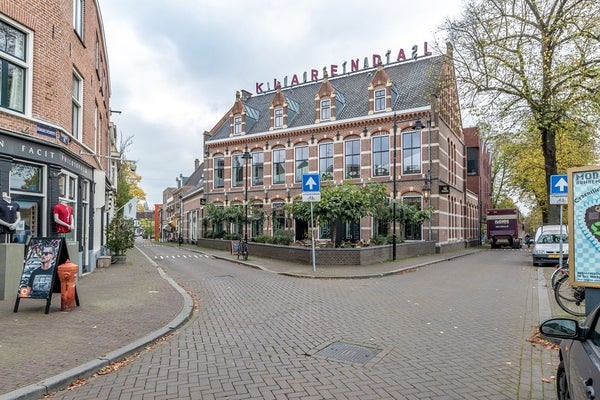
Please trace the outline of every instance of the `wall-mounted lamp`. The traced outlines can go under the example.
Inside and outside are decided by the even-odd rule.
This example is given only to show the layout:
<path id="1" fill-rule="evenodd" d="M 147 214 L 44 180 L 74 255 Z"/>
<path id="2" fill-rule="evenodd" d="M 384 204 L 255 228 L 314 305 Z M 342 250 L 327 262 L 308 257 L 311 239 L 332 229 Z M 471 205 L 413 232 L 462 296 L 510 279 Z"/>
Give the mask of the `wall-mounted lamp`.
<path id="1" fill-rule="evenodd" d="M 291 192 L 290 188 L 286 188 L 287 195 L 287 199 L 289 203 L 291 200 Z"/>
<path id="2" fill-rule="evenodd" d="M 287 143 L 288 148 L 291 147 L 291 138 L 288 138 Z"/>
<path id="3" fill-rule="evenodd" d="M 229 150 L 227 146 L 225 150 L 225 155 L 228 155 L 229 154 Z"/>
<path id="4" fill-rule="evenodd" d="M 310 141 L 311 139 L 311 144 L 314 144 L 315 140 L 314 133 L 313 135 L 312 133 L 311 137 Z"/>
<path id="5" fill-rule="evenodd" d="M 336 138 L 339 142 L 340 138 L 340 133 L 338 130 L 336 134 Z"/>
<path id="6" fill-rule="evenodd" d="M 415 122 L 414 126 L 413 124 L 413 129 L 417 130 L 421 130 L 423 127 L 423 125 L 420 119 L 417 119 Z"/>
<path id="7" fill-rule="evenodd" d="M 431 188 L 429 184 L 429 182 L 426 182 L 422 189 L 423 196 L 427 201 L 430 197 L 431 193 Z"/>
<path id="8" fill-rule="evenodd" d="M 265 149 L 268 150 L 269 148 L 269 143 L 267 140 L 265 144 Z"/>
<path id="9" fill-rule="evenodd" d="M 265 187 L 264 191 L 265 197 L 265 203 L 269 202 L 268 201 L 268 191 Z"/>
<path id="10" fill-rule="evenodd" d="M 210 156 L 208 148 L 206 149 L 205 150 L 205 154 L 204 152 L 205 157 L 206 158 L 204 159 L 209 158 L 209 154 Z"/>
<path id="11" fill-rule="evenodd" d="M 369 132 L 366 126 L 365 126 L 363 130 L 363 136 L 366 137 L 367 137 Z"/>

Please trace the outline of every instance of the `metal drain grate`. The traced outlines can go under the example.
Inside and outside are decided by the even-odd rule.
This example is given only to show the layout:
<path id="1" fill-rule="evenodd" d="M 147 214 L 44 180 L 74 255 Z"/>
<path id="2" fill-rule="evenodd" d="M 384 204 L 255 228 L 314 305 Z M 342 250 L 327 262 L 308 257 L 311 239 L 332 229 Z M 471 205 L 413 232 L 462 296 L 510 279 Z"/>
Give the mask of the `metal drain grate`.
<path id="1" fill-rule="evenodd" d="M 343 342 L 335 342 L 328 346 L 317 352 L 316 355 L 337 360 L 340 361 L 356 363 L 366 363 L 378 354 L 382 350 Z"/>

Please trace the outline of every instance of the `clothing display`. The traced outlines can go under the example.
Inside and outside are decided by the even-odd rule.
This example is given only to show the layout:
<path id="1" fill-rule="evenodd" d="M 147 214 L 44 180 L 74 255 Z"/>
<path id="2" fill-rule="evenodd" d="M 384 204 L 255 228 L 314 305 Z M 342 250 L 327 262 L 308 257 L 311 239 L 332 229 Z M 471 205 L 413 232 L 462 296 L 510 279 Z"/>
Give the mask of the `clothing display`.
<path id="1" fill-rule="evenodd" d="M 66 233 L 71 232 L 72 228 L 73 216 L 73 211 L 71 207 L 63 203 L 58 203 L 53 209 L 54 218 L 57 233 Z"/>

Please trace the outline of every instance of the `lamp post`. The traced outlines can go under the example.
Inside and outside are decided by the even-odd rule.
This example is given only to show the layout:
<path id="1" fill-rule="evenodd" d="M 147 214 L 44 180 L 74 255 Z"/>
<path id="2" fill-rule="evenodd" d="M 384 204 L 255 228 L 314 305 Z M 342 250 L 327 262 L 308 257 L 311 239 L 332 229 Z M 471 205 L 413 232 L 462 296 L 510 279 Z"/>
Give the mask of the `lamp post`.
<path id="1" fill-rule="evenodd" d="M 244 232 L 244 239 L 247 243 L 248 237 L 247 227 L 248 223 L 248 167 L 249 161 L 252 157 L 251 153 L 248 151 L 248 147 L 246 146 L 245 150 L 242 156 L 243 161 L 244 159 L 245 179 L 245 209 Z"/>
<path id="2" fill-rule="evenodd" d="M 183 241 L 183 235 L 182 237 L 183 231 L 183 213 L 182 200 L 182 196 L 183 195 L 179 194 L 178 198 L 179 218 L 178 231 L 178 236 L 177 241 L 178 239 L 178 244 L 180 247 Z"/>
<path id="3" fill-rule="evenodd" d="M 429 112 L 427 117 L 428 137 L 428 169 L 426 177 L 426 187 L 428 187 L 429 191 L 424 193 L 426 199 L 428 208 L 430 207 L 430 198 L 432 186 L 432 182 L 431 169 L 432 165 L 431 150 L 431 122 L 432 124 L 431 116 L 431 112 Z M 428 219 L 428 241 L 432 241 L 431 228 L 431 215 Z"/>
<path id="4" fill-rule="evenodd" d="M 396 183 L 397 179 L 396 174 L 397 150 L 396 148 L 397 144 L 397 122 L 396 113 L 394 113 L 393 120 L 393 194 L 392 217 L 393 228 L 392 245 L 392 258 L 395 262 L 396 258 L 396 208 L 397 188 Z"/>

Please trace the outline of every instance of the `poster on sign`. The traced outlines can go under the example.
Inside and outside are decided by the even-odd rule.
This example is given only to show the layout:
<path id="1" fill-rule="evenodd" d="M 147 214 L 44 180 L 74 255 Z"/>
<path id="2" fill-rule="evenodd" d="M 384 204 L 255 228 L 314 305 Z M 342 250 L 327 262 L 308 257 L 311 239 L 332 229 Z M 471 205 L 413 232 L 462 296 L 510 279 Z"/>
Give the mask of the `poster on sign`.
<path id="1" fill-rule="evenodd" d="M 48 313 L 53 292 L 54 293 L 60 293 L 60 283 L 57 273 L 57 266 L 67 261 L 69 257 L 65 239 L 62 237 L 48 237 L 46 238 L 31 238 L 26 250 L 26 255 L 22 273 L 17 292 L 17 296 L 14 308 L 14 312 L 18 311 L 19 304 L 21 299 L 33 299 L 46 300 L 46 306 L 45 313 Z"/>
<path id="2" fill-rule="evenodd" d="M 569 182 L 571 186 L 569 190 L 569 225 L 573 231 L 569 236 L 569 263 L 571 284 L 579 286 L 600 287 L 600 166 L 588 167 L 569 168 Z"/>

